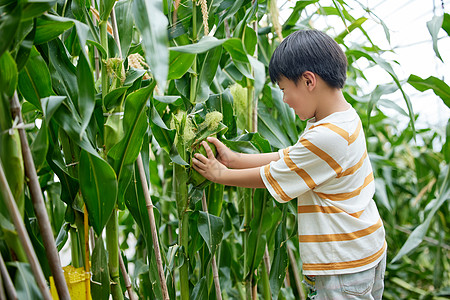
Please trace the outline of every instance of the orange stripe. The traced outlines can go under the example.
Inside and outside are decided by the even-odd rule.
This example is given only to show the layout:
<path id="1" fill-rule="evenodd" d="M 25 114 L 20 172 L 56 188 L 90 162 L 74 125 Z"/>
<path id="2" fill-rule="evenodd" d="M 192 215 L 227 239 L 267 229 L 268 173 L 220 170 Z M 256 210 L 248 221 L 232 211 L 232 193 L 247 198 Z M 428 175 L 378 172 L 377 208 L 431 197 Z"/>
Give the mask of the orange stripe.
<path id="1" fill-rule="evenodd" d="M 292 198 L 289 197 L 283 190 L 279 184 L 273 177 L 270 172 L 270 164 L 266 165 L 264 169 L 265 175 L 270 184 L 275 191 L 280 197 L 283 201 L 290 201 Z"/>
<path id="2" fill-rule="evenodd" d="M 309 174 L 303 169 L 299 168 L 293 161 L 289 156 L 289 151 L 287 148 L 283 150 L 284 158 L 284 160 L 287 166 L 288 166 L 290 170 L 296 172 L 304 181 L 308 186 L 310 189 L 314 189 L 316 186 L 316 184 Z"/>
<path id="3" fill-rule="evenodd" d="M 362 124 L 360 119 L 357 127 L 354 133 L 349 137 L 348 142 L 349 145 L 353 143 L 358 138 L 360 131 L 362 127 Z"/>
<path id="4" fill-rule="evenodd" d="M 341 136 L 347 141 L 349 141 L 349 136 L 348 132 L 341 128 L 331 123 L 321 123 L 323 124 L 314 125 L 309 128 L 310 129 L 320 126 L 323 126 L 335 132 Z"/>
<path id="5" fill-rule="evenodd" d="M 332 263 L 303 263 L 303 269 L 308 271 L 325 270 L 339 270 L 346 269 L 355 268 L 370 264 L 375 261 L 385 252 L 386 246 L 386 241 L 382 248 L 375 253 L 365 258 L 357 260 L 344 262 Z"/>
<path id="6" fill-rule="evenodd" d="M 353 174 L 363 165 L 364 161 L 368 154 L 367 155 L 367 150 L 366 150 L 362 157 L 358 162 L 358 163 L 351 167 L 346 170 L 336 177 L 340 177 L 349 175 Z"/>
<path id="7" fill-rule="evenodd" d="M 332 157 L 322 150 L 310 142 L 309 140 L 302 138 L 299 142 L 309 150 L 326 162 L 336 173 L 338 175 L 342 172 L 342 168 Z"/>
<path id="8" fill-rule="evenodd" d="M 330 214 L 335 213 L 347 213 L 345 211 L 333 206 L 329 206 L 311 205 L 300 205 L 302 206 L 298 206 L 298 212 L 299 214 L 304 213 L 326 213 Z M 350 215 L 357 218 L 365 211 L 363 210 L 357 212 L 349 214 Z"/>
<path id="9" fill-rule="evenodd" d="M 359 195 L 364 188 L 374 180 L 373 172 L 372 171 L 365 179 L 363 185 L 351 192 L 343 193 L 331 194 L 327 194 L 316 192 L 316 193 L 319 197 L 323 199 L 327 199 L 335 201 L 340 201 L 347 200 Z"/>
<path id="10" fill-rule="evenodd" d="M 343 241 L 354 240 L 371 234 L 383 226 L 381 218 L 377 223 L 367 228 L 360 230 L 348 233 L 331 234 L 315 235 L 299 235 L 299 243 L 318 242 L 328 242 Z"/>

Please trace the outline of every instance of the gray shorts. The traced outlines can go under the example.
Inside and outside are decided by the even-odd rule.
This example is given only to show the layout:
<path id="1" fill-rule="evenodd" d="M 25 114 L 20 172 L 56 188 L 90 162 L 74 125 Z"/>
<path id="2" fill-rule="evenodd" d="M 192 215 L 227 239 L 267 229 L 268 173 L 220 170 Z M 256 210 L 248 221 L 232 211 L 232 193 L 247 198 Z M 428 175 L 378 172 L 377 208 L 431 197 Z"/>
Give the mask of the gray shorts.
<path id="1" fill-rule="evenodd" d="M 310 299 L 319 300 L 358 299 L 377 300 L 382 299 L 382 296 L 384 288 L 384 277 L 386 266 L 386 255 L 384 255 L 383 259 L 373 268 L 360 272 L 348 274 L 336 275 L 319 275 L 315 276 L 315 280 L 314 293 L 310 293 Z"/>

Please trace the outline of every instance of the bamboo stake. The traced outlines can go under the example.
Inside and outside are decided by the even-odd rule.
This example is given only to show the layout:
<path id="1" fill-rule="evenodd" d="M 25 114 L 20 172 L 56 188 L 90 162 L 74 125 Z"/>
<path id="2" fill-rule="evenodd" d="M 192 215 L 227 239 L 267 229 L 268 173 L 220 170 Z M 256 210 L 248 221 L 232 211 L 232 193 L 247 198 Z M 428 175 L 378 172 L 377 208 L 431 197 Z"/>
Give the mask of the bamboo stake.
<path id="1" fill-rule="evenodd" d="M 122 273 L 124 280 L 125 284 L 128 294 L 130 300 L 137 300 L 137 299 L 132 289 L 132 287 L 130 279 L 127 273 L 123 259 L 121 254 L 120 253 L 120 246 L 119 248 L 119 263 L 120 269 Z"/>
<path id="2" fill-rule="evenodd" d="M 60 299 L 63 300 L 70 299 L 68 288 L 64 276 L 55 242 L 51 225 L 48 216 L 41 189 L 36 172 L 35 166 L 29 146 L 25 130 L 21 128 L 18 129 L 20 137 L 26 177 L 28 178 L 28 184 L 35 213 L 38 223 L 43 241 L 46 254 L 52 274 L 54 278 L 56 288 Z M 14 119 L 18 118 L 19 124 L 23 123 L 20 104 L 18 98 L 16 91 L 11 101 L 11 112 Z"/>
<path id="3" fill-rule="evenodd" d="M 159 245 L 158 234 L 156 228 L 155 219 L 153 211 L 153 205 L 149 191 L 148 187 L 142 159 L 140 152 L 137 159 L 138 169 L 145 198 L 147 210 L 148 210 L 149 218 L 151 229 L 153 246 L 155 254 L 159 277 L 164 300 L 169 300 L 169 298 L 167 286 L 163 268 Z"/>
<path id="4" fill-rule="evenodd" d="M 212 258 L 212 263 L 213 279 L 215 287 L 216 295 L 216 299 L 218 300 L 222 300 L 222 296 L 219 279 L 218 271 L 216 262 L 215 255 L 213 255 Z M 208 213 L 208 209 L 207 207 L 205 191 L 203 189 L 202 202 L 202 208 L 204 212 Z"/>
<path id="5" fill-rule="evenodd" d="M 0 300 L 6 300 L 5 289 L 4 291 L 3 282 L 2 276 L 0 273 Z"/>
<path id="6" fill-rule="evenodd" d="M 296 287 L 297 289 L 301 300 L 305 300 L 306 298 L 304 291 L 302 287 L 300 275 L 295 258 L 291 250 L 288 245 L 286 245 L 289 258 L 292 268 L 294 275 Z"/>
<path id="7" fill-rule="evenodd" d="M 8 297 L 8 299 L 14 299 L 14 300 L 18 299 L 17 293 L 8 272 L 4 261 L 0 252 L 0 270 L 3 283 L 5 287 L 6 293 Z"/>
<path id="8" fill-rule="evenodd" d="M 36 254 L 33 249 L 32 244 L 27 232 L 20 213 L 17 206 L 10 189 L 6 178 L 4 172 L 2 163 L 0 161 L 0 181 L 1 191 L 5 200 L 8 210 L 18 234 L 20 240 L 28 259 L 31 268 L 34 275 L 39 288 L 45 300 L 52 300 L 43 272 L 39 264 Z M 69 297 L 64 299 L 71 299 Z"/>

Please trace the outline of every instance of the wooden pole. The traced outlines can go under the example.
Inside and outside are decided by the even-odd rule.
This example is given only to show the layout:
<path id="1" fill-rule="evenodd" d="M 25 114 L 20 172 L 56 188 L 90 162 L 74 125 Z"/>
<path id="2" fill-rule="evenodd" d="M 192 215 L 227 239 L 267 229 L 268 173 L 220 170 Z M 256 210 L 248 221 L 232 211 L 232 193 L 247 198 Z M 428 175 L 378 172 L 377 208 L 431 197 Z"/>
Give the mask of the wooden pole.
<path id="1" fill-rule="evenodd" d="M 9 186 L 4 172 L 2 163 L 0 161 L 0 183 L 1 191 L 5 200 L 8 210 L 18 234 L 20 240 L 28 259 L 31 268 L 36 280 L 38 286 L 45 300 L 52 300 L 44 275 L 37 258 L 36 254 L 33 249 L 32 244 L 27 232 L 20 213 Z"/>
<path id="2" fill-rule="evenodd" d="M 119 263 L 120 269 L 122 273 L 124 280 L 125 284 L 128 294 L 130 300 L 137 300 L 137 299 L 133 291 L 130 279 L 127 273 L 126 269 L 122 256 L 120 252 L 120 246 L 119 249 Z"/>
<path id="3" fill-rule="evenodd" d="M 25 130 L 21 128 L 18 129 L 19 133 L 25 170 L 25 174 L 28 179 L 28 184 L 31 198 L 43 241 L 46 254 L 55 283 L 59 298 L 62 300 L 70 300 L 68 288 L 63 273 L 58 252 L 56 246 L 51 225 L 48 216 L 40 185 L 38 179 L 35 167 Z M 19 124 L 23 123 L 20 104 L 18 99 L 17 92 L 15 92 L 11 100 L 11 110 L 13 119 L 18 119 Z"/>
<path id="4" fill-rule="evenodd" d="M 164 300 L 169 300 L 169 298 L 167 286 L 160 252 L 158 236 L 153 209 L 153 204 L 150 195 L 148 187 L 145 173 L 142 158 L 140 152 L 137 159 L 137 163 L 142 186 L 146 203 L 146 206 L 148 211 L 152 237 L 153 246 L 155 254 L 158 272 L 161 287 Z"/>

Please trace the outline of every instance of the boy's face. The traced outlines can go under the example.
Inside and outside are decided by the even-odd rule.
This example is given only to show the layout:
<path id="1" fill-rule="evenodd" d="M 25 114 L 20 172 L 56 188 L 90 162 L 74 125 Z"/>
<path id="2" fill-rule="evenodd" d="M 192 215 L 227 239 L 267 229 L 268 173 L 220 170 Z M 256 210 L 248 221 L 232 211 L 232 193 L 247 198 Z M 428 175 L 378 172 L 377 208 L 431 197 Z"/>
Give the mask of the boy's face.
<path id="1" fill-rule="evenodd" d="M 302 77 L 298 79 L 297 84 L 293 81 L 283 76 L 282 76 L 278 82 L 279 87 L 283 92 L 283 101 L 289 105 L 295 112 L 299 117 L 303 121 L 314 117 L 316 109 L 315 101 L 312 100 L 311 93 L 310 89 L 307 84 L 307 79 L 302 76 Z"/>

